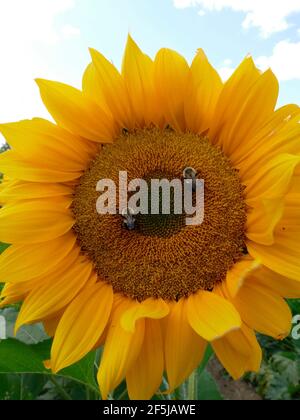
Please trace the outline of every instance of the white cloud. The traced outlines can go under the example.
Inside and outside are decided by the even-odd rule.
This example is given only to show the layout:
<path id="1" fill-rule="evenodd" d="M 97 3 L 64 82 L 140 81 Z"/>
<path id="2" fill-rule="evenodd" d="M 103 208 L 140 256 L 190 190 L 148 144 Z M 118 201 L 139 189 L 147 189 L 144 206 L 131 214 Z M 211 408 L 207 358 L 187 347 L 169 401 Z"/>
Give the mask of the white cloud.
<path id="1" fill-rule="evenodd" d="M 231 76 L 235 69 L 234 68 L 232 65 L 233 63 L 231 59 L 229 58 L 228 58 L 224 60 L 221 65 L 217 70 L 221 77 L 224 82 L 229 79 L 230 75 Z"/>
<path id="2" fill-rule="evenodd" d="M 69 39 L 74 38 L 80 36 L 80 29 L 72 25 L 68 24 L 67 24 L 63 26 L 61 30 L 61 35 L 62 35 L 64 39 Z"/>
<path id="3" fill-rule="evenodd" d="M 274 48 L 271 56 L 264 56 L 258 57 L 255 61 L 258 67 L 264 70 L 271 68 L 279 79 L 281 81 L 296 80 L 300 80 L 300 42 L 293 43 L 288 40 L 280 41 Z"/>
<path id="4" fill-rule="evenodd" d="M 232 64 L 232 60 L 228 58 L 224 60 L 223 63 L 224 66 L 230 66 Z"/>
<path id="5" fill-rule="evenodd" d="M 57 42 L 62 38 L 61 29 L 55 25 L 55 18 L 60 14 L 72 9 L 75 5 L 74 0 L 0 0 L 0 34 L 5 37 L 7 43 L 12 44 L 24 44 L 28 42 L 36 42 L 40 43 L 53 44 Z"/>
<path id="6" fill-rule="evenodd" d="M 48 50 L 54 50 L 57 43 L 79 35 L 78 29 L 66 23 L 58 24 L 56 20 L 57 16 L 70 10 L 75 6 L 75 0 L 0 0 L 0 54 L 1 58 L 0 75 L 0 122 L 12 121 L 36 116 L 48 116 L 39 97 L 38 91 L 33 78 L 40 77 L 48 78 L 54 73 L 45 60 Z"/>
<path id="7" fill-rule="evenodd" d="M 242 25 L 244 28 L 257 27 L 259 28 L 263 37 L 267 37 L 274 33 L 286 30 L 290 25 L 288 19 L 293 13 L 300 12 L 300 0 L 276 0 L 278 1 L 270 0 L 172 0 L 176 8 L 183 8 L 199 6 L 205 11 L 221 11 L 226 8 L 231 9 L 236 12 L 242 12 L 246 15 Z"/>
<path id="8" fill-rule="evenodd" d="M 228 80 L 229 78 L 233 73 L 235 69 L 233 67 L 227 66 L 223 66 L 217 69 L 221 77 L 224 82 Z"/>
<path id="9" fill-rule="evenodd" d="M 300 41 L 294 43 L 288 40 L 284 40 L 276 44 L 271 55 L 269 56 L 261 56 L 254 59 L 256 65 L 263 71 L 267 71 L 270 67 L 281 83 L 283 81 L 300 80 L 300 63 L 299 59 L 300 55 Z M 225 59 L 217 70 L 224 82 L 231 76 L 235 69 L 232 64 L 233 64 L 231 59 Z"/>

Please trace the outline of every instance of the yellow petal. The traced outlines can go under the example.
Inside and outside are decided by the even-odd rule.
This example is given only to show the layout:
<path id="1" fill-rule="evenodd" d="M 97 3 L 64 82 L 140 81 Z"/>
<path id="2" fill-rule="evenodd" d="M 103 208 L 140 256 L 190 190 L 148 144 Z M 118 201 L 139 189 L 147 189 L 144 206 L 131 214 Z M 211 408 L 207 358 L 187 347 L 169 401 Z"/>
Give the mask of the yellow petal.
<path id="1" fill-rule="evenodd" d="M 172 305 L 171 312 L 166 320 L 165 331 L 165 350 L 166 370 L 170 389 L 168 390 L 171 392 L 183 383 L 199 365 L 201 363 L 207 344 L 190 326 L 187 315 L 187 303 L 186 299 L 181 299 L 179 302 Z"/>
<path id="2" fill-rule="evenodd" d="M 43 102 L 54 119 L 60 126 L 74 133 L 93 141 L 101 143 L 108 143 L 112 142 L 114 135 L 114 130 L 112 116 L 108 114 L 89 98 L 80 91 L 70 86 L 57 82 L 39 79 L 35 82 L 37 82 Z"/>
<path id="3" fill-rule="evenodd" d="M 11 179 L 4 174 L 0 184 L 0 190 L 3 191 L 1 190 L 7 187 L 7 186 L 11 185 L 12 181 L 13 182 L 15 181 Z"/>
<path id="4" fill-rule="evenodd" d="M 35 322 L 44 318 L 48 318 L 54 315 L 71 302 L 85 285 L 90 277 L 92 269 L 92 264 L 83 257 L 79 257 L 71 266 L 67 264 L 59 271 L 47 276 L 48 280 L 39 287 L 34 289 L 25 300 L 23 304 L 16 323 L 16 331 L 23 325 Z"/>
<path id="5" fill-rule="evenodd" d="M 253 176 L 261 166 L 261 163 L 266 162 L 275 155 L 278 154 L 276 145 L 281 145 L 286 148 L 280 153 L 291 153 L 290 142 L 286 142 L 286 134 L 284 140 L 281 134 L 292 126 L 296 126 L 292 122 L 295 115 L 299 115 L 300 108 L 296 105 L 288 105 L 280 108 L 270 115 L 270 116 L 253 137 L 246 143 L 242 143 L 239 148 L 239 158 L 234 152 L 231 156 L 231 159 L 239 169 L 242 178 Z"/>
<path id="6" fill-rule="evenodd" d="M 35 119 L 0 125 L 0 130 L 13 150 L 22 158 L 27 161 L 35 163 L 39 166 L 42 161 L 45 169 L 60 171 L 63 168 L 65 172 L 78 172 L 84 170 L 88 165 L 93 156 L 93 151 L 89 142 L 78 137 L 46 120 L 35 118 Z"/>
<path id="7" fill-rule="evenodd" d="M 94 350 L 96 350 L 104 346 L 106 339 L 109 328 L 110 323 L 110 319 L 104 331 L 98 340 L 93 349 Z"/>
<path id="8" fill-rule="evenodd" d="M 300 281 L 292 280 L 288 278 L 274 272 L 263 266 L 262 268 L 253 273 L 249 277 L 249 281 L 262 286 L 265 288 L 268 288 L 285 298 L 292 299 L 300 299 Z"/>
<path id="9" fill-rule="evenodd" d="M 46 333 L 49 337 L 53 338 L 54 336 L 62 316 L 65 310 L 65 307 L 63 310 L 59 312 L 59 314 L 45 320 L 43 320 L 43 325 Z M 51 369 L 51 364 L 50 359 L 49 362 L 47 364 L 47 369 Z"/>
<path id="10" fill-rule="evenodd" d="M 121 319 L 125 310 L 132 304 L 128 299 L 123 299 L 114 309 L 110 327 L 108 331 L 104 349 L 98 374 L 98 380 L 103 400 L 107 399 L 110 392 L 114 390 L 123 380 L 128 372 L 134 364 L 137 359 L 140 352 L 144 338 L 145 320 L 138 320 L 134 334 L 124 330 L 121 325 Z"/>
<path id="11" fill-rule="evenodd" d="M 159 99 L 159 105 L 162 109 L 162 112 L 165 117 L 167 124 L 169 124 L 175 129 L 182 132 L 186 127 L 184 115 L 184 103 L 189 73 L 189 67 L 185 59 L 176 52 L 169 49 L 161 49 L 158 53 L 155 59 L 154 76 Z"/>
<path id="12" fill-rule="evenodd" d="M 252 208 L 248 210 L 247 222 L 246 231 L 247 237 L 252 241 L 265 245 L 272 245 L 274 242 L 274 231 L 276 227 L 281 219 L 284 211 L 284 201 L 281 196 L 280 198 L 268 199 L 262 199 L 252 204 Z"/>
<path id="13" fill-rule="evenodd" d="M 222 144 L 227 155 L 231 157 L 233 163 L 240 157 L 241 153 L 240 145 L 248 143 L 258 130 L 263 123 L 270 117 L 274 111 L 277 102 L 279 89 L 278 81 L 270 69 L 257 79 L 253 86 L 242 85 L 240 89 L 244 89 L 245 97 L 241 98 L 241 102 L 237 103 L 235 94 L 231 99 L 229 106 L 233 113 L 235 104 L 238 105 L 237 113 L 231 115 L 230 128 L 225 121 L 224 130 L 227 134 L 226 137 L 221 134 Z M 235 89 L 239 89 L 238 84 Z"/>
<path id="14" fill-rule="evenodd" d="M 226 281 L 226 285 L 231 295 L 231 296 L 235 297 L 243 285 L 245 280 L 251 273 L 259 268 L 260 264 L 256 261 L 252 259 L 246 258 L 235 264 L 233 268 L 227 273 Z"/>
<path id="15" fill-rule="evenodd" d="M 260 154 L 259 164 L 261 165 L 266 163 L 268 155 L 271 158 L 276 155 L 288 153 L 289 154 L 299 155 L 300 151 L 299 139 L 300 131 L 300 110 L 298 113 L 289 119 L 287 123 L 282 129 L 274 132 L 274 136 L 273 134 L 258 151 Z"/>
<path id="16" fill-rule="evenodd" d="M 249 156 L 244 159 L 245 160 L 235 165 L 239 169 L 242 179 L 246 180 L 252 177 L 254 177 L 260 168 L 268 164 L 275 157 L 282 154 L 299 155 L 300 151 L 299 139 L 300 133 L 300 112 L 297 117 L 288 118 L 285 126 L 278 130 L 277 130 L 275 126 L 273 132 L 267 137 L 263 139 L 259 145 L 257 145 L 254 151 L 252 150 Z"/>
<path id="17" fill-rule="evenodd" d="M 253 177 L 247 181 L 246 185 L 247 185 L 245 192 L 247 199 L 247 204 L 251 206 L 253 202 L 254 204 L 260 199 L 271 199 L 284 197 L 288 191 L 294 172 L 300 161 L 300 156 L 287 154 L 282 154 L 273 159 L 265 166 Z"/>
<path id="18" fill-rule="evenodd" d="M 49 278 L 56 278 L 60 276 L 67 266 L 69 267 L 76 262 L 80 252 L 80 249 L 76 244 L 73 249 L 68 253 L 60 264 L 54 266 L 50 266 L 48 271 L 36 277 L 32 280 L 22 282 L 12 283 L 7 283 L 1 293 L 1 297 L 5 298 L 11 301 L 10 303 L 14 303 L 18 302 L 23 301 L 32 290 L 40 287 L 44 284 L 47 283 Z"/>
<path id="19" fill-rule="evenodd" d="M 51 352 L 51 370 L 55 373 L 77 362 L 91 351 L 106 327 L 111 311 L 113 300 L 113 291 L 110 285 L 102 283 L 98 283 L 84 289 L 68 307 L 62 317 L 55 334 Z"/>
<path id="20" fill-rule="evenodd" d="M 284 212 L 284 202 L 283 198 L 287 193 L 291 184 L 295 171 L 300 161 L 300 157 L 295 155 L 283 154 L 273 159 L 265 166 L 260 169 L 257 174 L 246 182 L 247 187 L 245 191 L 247 197 L 246 202 L 250 208 L 247 224 L 247 234 L 248 238 L 255 242 L 265 245 L 271 245 L 275 242 L 274 235 L 275 229 L 282 217 Z"/>
<path id="21" fill-rule="evenodd" d="M 265 246 L 249 241 L 247 244 L 247 248 L 252 257 L 261 261 L 263 265 L 264 265 L 275 272 L 294 280 L 299 281 L 300 277 L 300 253 L 299 249 L 295 248 L 297 237 L 300 233 L 300 229 L 298 229 L 293 236 L 288 232 L 282 232 L 282 236 L 279 238 L 278 242 L 271 246 Z"/>
<path id="22" fill-rule="evenodd" d="M 247 56 L 225 84 L 218 101 L 214 118 L 214 123 L 210 131 L 210 137 L 212 141 L 219 144 L 227 153 L 231 150 L 231 142 L 233 139 L 229 137 L 230 133 L 236 122 L 243 105 L 245 104 L 250 91 L 253 86 L 260 76 L 260 73 L 255 66 L 252 58 Z"/>
<path id="23" fill-rule="evenodd" d="M 122 72 L 129 94 L 130 101 L 137 125 L 142 127 L 151 123 L 158 123 L 157 111 L 159 107 L 157 105 L 157 100 L 154 83 L 154 63 L 147 55 L 143 53 L 134 41 L 129 34 L 123 62 L 123 67 Z"/>
<path id="24" fill-rule="evenodd" d="M 13 151 L 8 151 L 1 154 L 0 157 L 0 169 L 2 173 L 11 178 L 18 180 L 33 182 L 47 183 L 60 182 L 65 182 L 72 181 L 78 179 L 82 175 L 82 171 L 74 172 L 69 172 L 62 169 L 58 170 L 53 170 L 43 166 L 42 161 L 38 164 L 27 161 L 23 159 L 20 155 Z"/>
<path id="25" fill-rule="evenodd" d="M 46 201 L 37 200 L 30 202 L 21 202 L 14 205 L 10 205 L 6 206 L 0 210 L 0 240 L 5 243 L 14 244 L 30 244 L 39 243 L 52 240 L 64 235 L 72 228 L 74 221 L 70 211 L 54 202 L 53 204 Z"/>
<path id="26" fill-rule="evenodd" d="M 3 203 L 16 201 L 37 199 L 44 198 L 49 198 L 63 196 L 71 196 L 73 193 L 73 189 L 65 185 L 59 184 L 34 183 L 18 181 L 12 182 L 0 191 L 0 201 Z"/>
<path id="27" fill-rule="evenodd" d="M 38 283 L 34 280 L 35 281 L 30 281 L 14 284 L 12 284 L 6 283 L 2 290 L 0 298 L 1 299 L 0 308 L 4 308 L 5 306 L 18 303 L 24 300 L 25 300 L 26 296 L 32 291 L 34 287 L 36 287 Z"/>
<path id="28" fill-rule="evenodd" d="M 72 232 L 48 242 L 41 244 L 11 245 L 0 257 L 0 278 L 2 282 L 17 283 L 28 281 L 43 275 L 50 271 L 63 261 L 71 251 L 75 244 L 76 238 Z"/>
<path id="29" fill-rule="evenodd" d="M 207 341 L 212 341 L 222 337 L 229 332 L 239 329 L 241 325 L 241 320 L 239 314 L 230 302 L 213 293 L 202 291 L 189 297 L 187 303 L 187 309 L 188 319 L 191 326 L 195 331 L 198 334 Z"/>
<path id="30" fill-rule="evenodd" d="M 10 305 L 16 304 L 20 302 L 25 299 L 25 297 L 24 295 L 20 295 L 18 296 L 10 297 L 4 298 L 4 299 L 0 301 L 0 309 L 2 309 Z"/>
<path id="31" fill-rule="evenodd" d="M 253 331 L 249 329 L 246 325 L 243 325 L 241 330 L 232 332 L 220 339 L 213 342 L 212 345 L 216 355 L 222 364 L 232 377 L 236 380 L 240 379 L 246 372 L 251 371 L 258 372 L 261 366 L 262 352 L 255 335 Z"/>
<path id="32" fill-rule="evenodd" d="M 200 48 L 192 64 L 190 71 L 185 98 L 185 118 L 188 130 L 195 133 L 202 133 L 206 131 L 210 128 L 213 121 L 215 109 L 223 86 L 223 84 L 219 75 L 209 62 L 204 52 Z"/>
<path id="33" fill-rule="evenodd" d="M 89 97 L 95 102 L 104 110 L 108 113 L 111 113 L 107 105 L 106 100 L 104 96 L 102 86 L 98 77 L 97 71 L 94 63 L 90 63 L 86 69 L 83 76 L 82 85 L 82 89 L 83 93 Z"/>
<path id="34" fill-rule="evenodd" d="M 92 58 L 93 63 L 97 72 L 98 82 L 98 86 L 101 86 L 103 96 L 111 112 L 119 126 L 119 128 L 132 128 L 135 126 L 129 99 L 128 90 L 123 78 L 113 64 L 108 61 L 104 56 L 94 49 L 90 49 L 90 53 Z"/>
<path id="35" fill-rule="evenodd" d="M 234 299 L 232 300 L 235 306 L 240 313 L 244 322 L 251 328 L 262 334 L 270 336 L 276 339 L 285 339 L 289 334 L 291 329 L 292 315 L 288 305 L 286 303 L 279 295 L 264 287 L 253 283 L 247 280 Z"/>
<path id="36" fill-rule="evenodd" d="M 131 368 L 127 373 L 126 377 L 128 393 L 131 400 L 150 400 L 152 397 L 158 390 L 162 381 L 164 366 L 164 357 L 162 333 L 160 323 L 161 322 L 150 319 L 145 319 L 145 329 L 144 340 L 138 357 Z"/>
<path id="37" fill-rule="evenodd" d="M 156 299 L 150 298 L 140 303 L 138 302 L 133 303 L 130 309 L 127 310 L 122 317 L 121 324 L 124 329 L 129 332 L 134 332 L 137 321 L 143 318 L 157 319 L 161 319 L 167 316 L 169 312 L 169 306 L 161 299 Z"/>
<path id="38" fill-rule="evenodd" d="M 300 250 L 299 246 L 300 224 L 299 212 L 300 200 L 300 168 L 298 166 L 292 179 L 288 194 L 285 197 L 284 202 L 285 204 L 284 213 L 281 220 L 274 231 L 274 244 L 270 246 L 261 245 L 248 240 L 247 247 L 249 252 L 253 257 L 258 259 L 267 267 L 271 270 L 284 276 L 294 280 L 299 281 L 300 275 Z"/>

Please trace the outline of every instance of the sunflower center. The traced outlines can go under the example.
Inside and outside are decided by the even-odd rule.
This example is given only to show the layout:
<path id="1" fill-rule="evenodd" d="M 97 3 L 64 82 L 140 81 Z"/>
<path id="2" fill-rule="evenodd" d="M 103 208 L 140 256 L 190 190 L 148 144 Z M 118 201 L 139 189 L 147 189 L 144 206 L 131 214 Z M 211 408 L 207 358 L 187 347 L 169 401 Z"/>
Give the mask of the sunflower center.
<path id="1" fill-rule="evenodd" d="M 111 284 L 115 292 L 142 301 L 150 297 L 176 301 L 182 297 L 186 297 L 200 290 L 212 290 L 214 286 L 225 280 L 227 271 L 241 258 L 245 244 L 246 207 L 244 199 L 243 188 L 237 172 L 219 148 L 212 145 L 207 138 L 189 133 L 183 134 L 168 130 L 151 129 L 122 134 L 112 145 L 104 146 L 81 179 L 76 189 L 72 208 L 76 221 L 74 229 L 82 250 L 93 262 L 99 277 Z M 135 214 L 131 219 L 132 224 L 130 229 L 126 228 L 123 216 L 117 200 L 117 214 L 99 214 L 95 208 L 100 194 L 95 190 L 99 180 L 109 179 L 115 183 L 118 198 L 119 188 L 120 172 L 127 172 L 128 183 L 133 180 L 142 179 L 150 186 L 152 180 L 180 180 L 184 184 L 184 168 L 194 168 L 197 178 L 204 180 L 204 223 L 197 225 L 189 226 L 186 222 L 187 215 L 176 213 L 174 193 L 170 195 L 170 214 L 163 214 L 160 195 L 158 214 Z M 148 196 L 149 204 L 153 197 L 150 191 Z M 195 193 L 192 202 L 195 204 Z"/>

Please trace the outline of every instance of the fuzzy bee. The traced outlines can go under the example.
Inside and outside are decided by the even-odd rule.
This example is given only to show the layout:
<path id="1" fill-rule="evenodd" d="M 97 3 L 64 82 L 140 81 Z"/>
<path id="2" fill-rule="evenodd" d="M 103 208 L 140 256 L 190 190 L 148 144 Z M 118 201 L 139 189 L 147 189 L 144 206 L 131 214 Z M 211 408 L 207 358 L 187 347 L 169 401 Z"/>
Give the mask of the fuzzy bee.
<path id="1" fill-rule="evenodd" d="M 185 181 L 192 181 L 192 188 L 193 192 L 196 192 L 197 186 L 197 171 L 194 169 L 190 167 L 189 167 L 184 170 L 183 175 Z"/>
<path id="2" fill-rule="evenodd" d="M 128 208 L 129 209 L 125 209 L 122 211 L 123 223 L 123 227 L 130 231 L 134 230 L 136 227 L 136 219 L 132 210 Z"/>

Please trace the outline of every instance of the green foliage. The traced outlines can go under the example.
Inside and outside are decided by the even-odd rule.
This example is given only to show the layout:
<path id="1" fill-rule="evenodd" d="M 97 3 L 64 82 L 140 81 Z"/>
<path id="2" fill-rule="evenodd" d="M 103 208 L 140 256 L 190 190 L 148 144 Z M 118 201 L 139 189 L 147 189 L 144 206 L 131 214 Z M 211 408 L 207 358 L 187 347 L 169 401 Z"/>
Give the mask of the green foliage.
<path id="1" fill-rule="evenodd" d="M 51 340 L 46 340 L 39 343 L 29 345 L 12 338 L 0 342 L 0 374 L 7 374 L 11 373 L 24 374 L 37 374 L 50 375 L 50 371 L 45 368 L 43 362 L 50 358 Z M 80 383 L 91 388 L 91 391 L 98 392 L 98 388 L 95 381 L 93 372 L 94 372 L 95 353 L 92 352 L 78 363 L 60 372 L 58 376 L 70 379 Z"/>
<path id="2" fill-rule="evenodd" d="M 0 400 L 33 400 L 37 399 L 39 395 L 42 395 L 45 383 L 45 379 L 41 376 L 35 375 L 18 375 L 14 374 L 12 375 L 6 374 L 8 375 L 0 375 Z"/>
<path id="3" fill-rule="evenodd" d="M 12 399 L 16 394 L 20 395 L 20 388 L 23 389 L 22 394 L 24 399 L 31 399 L 30 396 L 41 397 L 46 393 L 50 392 L 55 400 L 59 396 L 65 399 L 70 399 L 65 387 L 72 388 L 73 385 L 78 392 L 84 388 L 84 397 L 88 393 L 99 396 L 98 388 L 95 381 L 94 370 L 95 353 L 92 352 L 78 363 L 62 371 L 57 375 L 53 375 L 45 367 L 43 362 L 50 358 L 51 340 L 46 340 L 39 343 L 30 345 L 11 338 L 0 342 L 0 366 L 1 384 L 4 383 L 7 387 L 1 388 L 0 398 Z M 58 394 L 55 398 L 54 389 Z M 34 391 L 38 391 L 37 395 Z"/>
<path id="4" fill-rule="evenodd" d="M 0 243 L 0 254 L 2 254 L 10 245 L 2 243 Z"/>
<path id="5" fill-rule="evenodd" d="M 43 365 L 43 360 L 46 360 L 49 356 L 49 342 L 47 341 L 32 345 L 28 345 L 12 338 L 0 341 L 0 373 L 16 373 L 20 374 L 29 373 L 47 373 Z"/>
<path id="6" fill-rule="evenodd" d="M 0 147 L 0 153 L 4 153 L 6 151 L 10 149 L 9 145 L 6 143 Z"/>
<path id="7" fill-rule="evenodd" d="M 293 315 L 300 315 L 300 299 L 296 299 L 298 300 L 289 300 L 289 304 L 291 309 L 293 313 Z"/>
<path id="8" fill-rule="evenodd" d="M 214 379 L 210 373 L 206 371 L 204 371 L 200 377 L 199 384 L 198 382 L 198 387 L 197 400 L 223 400 L 223 398 Z"/>
<path id="9" fill-rule="evenodd" d="M 300 365 L 299 360 L 300 354 L 297 355 L 291 352 L 287 353 L 279 352 L 263 363 L 262 369 L 258 375 L 252 375 L 252 381 L 256 386 L 257 391 L 266 399 L 271 400 L 300 400 Z"/>
<path id="10" fill-rule="evenodd" d="M 25 399 L 73 399 L 87 399 L 87 396 L 92 396 L 94 400 L 100 398 L 98 387 L 96 383 L 94 374 L 95 352 L 92 352 L 78 363 L 64 370 L 57 375 L 52 375 L 50 371 L 45 368 L 43 361 L 50 359 L 51 340 L 47 337 L 41 324 L 23 327 L 17 334 L 17 338 L 13 338 L 13 331 L 16 318 L 18 313 L 16 307 L 11 307 L 0 311 L 0 315 L 4 316 L 6 320 L 7 333 L 8 339 L 0 341 L 0 399 L 20 399 L 20 395 Z"/>
<path id="11" fill-rule="evenodd" d="M 265 399 L 270 400 L 300 400 L 300 340 L 294 340 L 291 336 L 283 341 L 276 341 L 267 337 L 260 336 L 259 339 L 264 351 L 264 358 L 261 370 L 258 374 L 252 374 L 249 376 L 250 380 L 256 388 L 257 392 Z M 293 315 L 300 315 L 300 300 L 290 300 L 289 304 L 292 310 Z"/>

